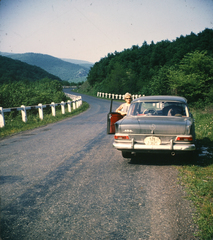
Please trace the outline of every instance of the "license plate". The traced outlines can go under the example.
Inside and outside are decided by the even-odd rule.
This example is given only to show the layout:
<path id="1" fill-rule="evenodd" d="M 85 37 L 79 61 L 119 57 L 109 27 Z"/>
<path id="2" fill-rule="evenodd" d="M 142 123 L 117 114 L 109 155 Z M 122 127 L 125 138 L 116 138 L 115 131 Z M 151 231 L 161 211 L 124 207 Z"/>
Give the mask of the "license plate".
<path id="1" fill-rule="evenodd" d="M 160 138 L 152 136 L 148 137 L 147 136 L 144 140 L 145 145 L 160 145 L 161 143 L 161 142 Z"/>

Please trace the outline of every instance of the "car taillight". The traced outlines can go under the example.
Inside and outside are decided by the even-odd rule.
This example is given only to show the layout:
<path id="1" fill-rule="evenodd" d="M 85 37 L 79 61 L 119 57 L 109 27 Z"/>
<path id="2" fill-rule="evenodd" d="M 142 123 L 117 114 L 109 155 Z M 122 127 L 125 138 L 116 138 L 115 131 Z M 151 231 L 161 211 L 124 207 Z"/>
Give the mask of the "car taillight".
<path id="1" fill-rule="evenodd" d="M 115 134 L 114 139 L 119 140 L 129 140 L 129 136 L 125 135 L 116 135 Z"/>
<path id="2" fill-rule="evenodd" d="M 193 137 L 191 136 L 178 136 L 176 139 L 176 141 L 180 141 L 189 142 L 193 141 Z"/>

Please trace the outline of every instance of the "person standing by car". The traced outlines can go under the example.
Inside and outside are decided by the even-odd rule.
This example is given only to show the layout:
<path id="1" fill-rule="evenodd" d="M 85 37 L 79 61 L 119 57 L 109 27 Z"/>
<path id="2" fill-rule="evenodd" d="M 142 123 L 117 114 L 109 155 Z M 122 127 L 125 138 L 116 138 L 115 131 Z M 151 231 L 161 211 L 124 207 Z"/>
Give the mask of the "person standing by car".
<path id="1" fill-rule="evenodd" d="M 131 94 L 127 92 L 124 96 L 124 99 L 126 103 L 120 105 L 116 110 L 116 112 L 120 113 L 123 117 L 124 116 L 127 114 L 129 107 L 131 103 L 132 98 Z"/>

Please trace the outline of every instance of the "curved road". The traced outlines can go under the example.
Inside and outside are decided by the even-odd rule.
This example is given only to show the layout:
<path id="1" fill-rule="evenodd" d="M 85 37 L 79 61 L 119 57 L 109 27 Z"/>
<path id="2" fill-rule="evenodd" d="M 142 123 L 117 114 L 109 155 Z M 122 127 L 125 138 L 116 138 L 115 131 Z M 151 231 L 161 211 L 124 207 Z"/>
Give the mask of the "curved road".
<path id="1" fill-rule="evenodd" d="M 165 156 L 157 155 L 148 155 L 134 162 L 129 159 L 123 159 L 120 152 L 112 147 L 113 135 L 106 135 L 106 118 L 110 105 L 109 101 L 83 95 L 83 100 L 90 104 L 90 109 L 80 115 L 30 131 L 23 132 L 14 136 L 0 140 L 1 202 L 1 239 L 18 240 L 31 239 L 94 239 L 149 239 L 153 240 L 194 239 L 193 234 L 196 228 L 193 224 L 192 217 L 192 210 L 189 202 L 185 200 L 183 191 L 177 181 L 177 171 L 169 162 L 165 163 Z M 114 107 L 119 105 L 115 102 Z"/>

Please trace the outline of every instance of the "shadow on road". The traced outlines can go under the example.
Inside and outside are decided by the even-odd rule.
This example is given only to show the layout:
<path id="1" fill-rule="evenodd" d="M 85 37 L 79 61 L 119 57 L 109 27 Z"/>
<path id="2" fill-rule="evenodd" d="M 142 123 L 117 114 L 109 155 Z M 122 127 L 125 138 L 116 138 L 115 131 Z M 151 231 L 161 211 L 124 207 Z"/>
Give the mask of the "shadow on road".
<path id="1" fill-rule="evenodd" d="M 195 156 L 190 156 L 189 154 L 183 155 L 182 154 L 180 155 L 171 156 L 170 154 L 160 154 L 146 153 L 144 154 L 139 154 L 135 156 L 134 156 L 130 159 L 129 164 L 154 165 L 164 166 L 165 165 L 181 165 L 196 164 L 197 160 Z"/>
<path id="2" fill-rule="evenodd" d="M 205 167 L 211 164 L 213 164 L 213 143 L 210 139 L 206 138 L 201 140 L 197 141 L 196 145 L 197 149 L 195 153 L 194 154 L 190 152 L 185 154 L 176 154 L 175 156 L 171 156 L 169 153 L 165 154 L 166 153 L 156 154 L 150 153 L 138 154 L 130 159 L 129 164 L 151 165 L 161 165 L 159 166 L 168 165 L 197 165 Z"/>

